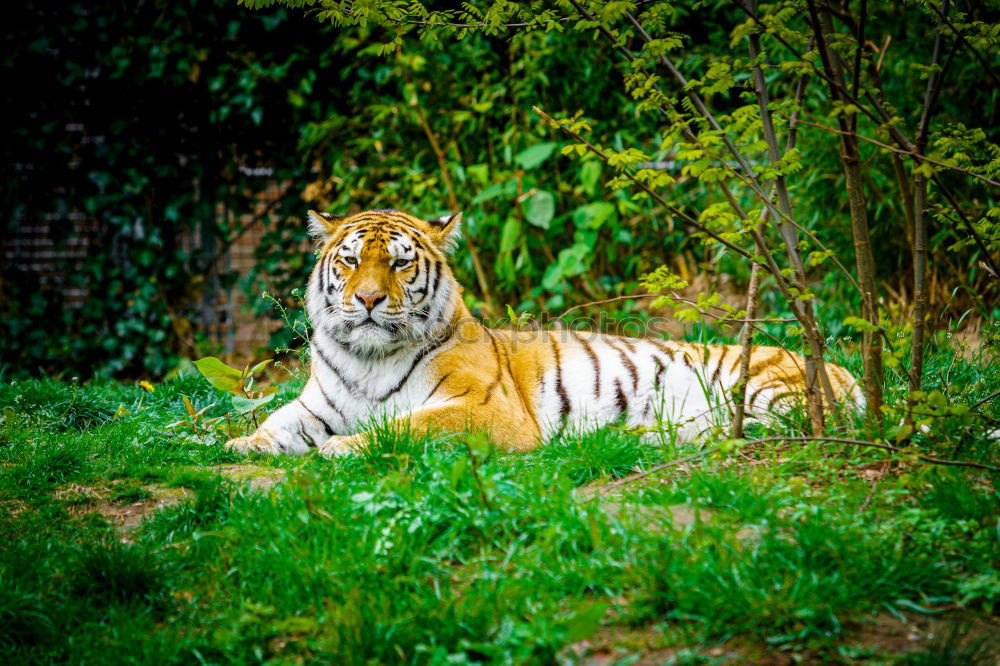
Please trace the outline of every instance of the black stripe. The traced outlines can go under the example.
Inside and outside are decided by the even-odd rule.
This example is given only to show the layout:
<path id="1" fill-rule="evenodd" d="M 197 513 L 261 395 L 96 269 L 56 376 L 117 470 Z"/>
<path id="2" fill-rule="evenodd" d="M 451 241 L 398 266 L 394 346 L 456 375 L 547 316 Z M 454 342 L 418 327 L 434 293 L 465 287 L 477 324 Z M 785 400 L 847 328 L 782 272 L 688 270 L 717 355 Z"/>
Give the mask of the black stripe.
<path id="1" fill-rule="evenodd" d="M 588 341 L 581 337 L 574 331 L 570 328 L 570 333 L 580 342 L 591 361 L 593 366 L 595 375 L 594 388 L 595 397 L 599 398 L 601 394 L 600 371 L 600 366 L 599 359 Z"/>
<path id="2" fill-rule="evenodd" d="M 334 431 L 328 423 L 328 422 L 314 412 L 302 401 L 301 397 L 296 399 L 306 410 L 306 411 L 322 424 L 325 430 L 328 437 L 333 435 L 336 433 Z"/>
<path id="3" fill-rule="evenodd" d="M 487 388 L 485 396 L 480 405 L 485 405 L 491 399 L 493 391 L 500 384 L 502 377 L 502 370 L 500 354 L 496 340 L 492 332 L 487 327 L 480 325 L 490 338 L 496 362 L 496 375 L 494 379 Z"/>
<path id="4" fill-rule="evenodd" d="M 324 390 L 321 382 L 317 379 L 316 384 L 319 389 L 321 394 L 331 409 L 339 416 L 346 426 L 347 424 L 347 420 L 342 412 Z"/>
<path id="5" fill-rule="evenodd" d="M 435 294 L 437 291 L 442 271 L 441 265 L 441 261 L 435 261 L 434 266 L 435 272 L 434 276 L 433 285 L 430 289 L 431 294 Z"/>
<path id="6" fill-rule="evenodd" d="M 424 283 L 421 289 L 425 294 L 428 293 L 431 278 L 430 261 L 426 256 L 423 259 L 424 270 L 420 273 L 424 276 Z"/>
<path id="7" fill-rule="evenodd" d="M 605 339 L 606 344 L 616 351 L 619 355 L 623 363 L 630 375 L 632 380 L 633 391 L 638 391 L 638 374 L 637 369 L 634 363 L 623 350 L 620 349 L 613 343 L 610 337 Z"/>
<path id="8" fill-rule="evenodd" d="M 737 368 L 740 364 L 742 359 L 742 351 L 738 354 L 729 371 L 730 373 L 735 372 Z M 751 349 L 751 355 L 752 353 L 752 347 Z"/>
<path id="9" fill-rule="evenodd" d="M 381 397 L 376 399 L 379 402 L 383 402 L 402 388 L 406 383 L 417 365 L 427 354 L 436 349 L 446 342 L 451 336 L 450 331 L 448 335 L 443 336 L 426 347 L 417 354 L 406 373 L 395 387 L 391 389 Z"/>
<path id="10" fill-rule="evenodd" d="M 508 373 L 522 403 L 531 416 L 537 427 L 537 420 L 535 417 L 534 408 L 530 406 L 523 393 L 520 384 L 517 379 L 512 370 L 510 359 L 510 355 L 506 349 L 504 349 L 504 355 Z"/>
<path id="11" fill-rule="evenodd" d="M 562 381 L 562 374 L 560 353 L 554 335 L 550 333 L 549 338 L 555 359 L 556 369 L 556 389 L 561 401 L 560 410 L 560 419 L 564 420 L 569 413 L 570 409 L 570 405 L 567 393 Z"/>
<path id="12" fill-rule="evenodd" d="M 752 408 L 757 398 L 762 391 L 770 389 L 775 388 L 781 383 L 779 382 L 770 382 L 761 386 L 751 394 L 748 404 L 748 406 Z"/>
<path id="13" fill-rule="evenodd" d="M 788 392 L 777 393 L 772 399 L 770 404 L 775 405 L 782 400 L 789 397 L 798 396 L 802 395 L 801 392 L 795 391 L 786 391 Z"/>
<path id="14" fill-rule="evenodd" d="M 449 372 L 441 376 L 441 377 L 434 386 L 432 390 L 428 395 L 424 402 L 425 403 L 431 398 L 445 380 L 449 377 L 451 373 Z"/>
<path id="15" fill-rule="evenodd" d="M 328 261 L 329 253 L 325 253 L 320 259 L 316 270 L 319 278 L 319 284 L 320 292 L 322 293 L 326 292 L 325 264 Z"/>
<path id="16" fill-rule="evenodd" d="M 754 377 L 761 373 L 762 371 L 775 365 L 780 364 L 784 357 L 783 351 L 779 349 L 772 349 L 772 354 L 766 358 L 753 362 L 750 367 L 748 376 Z M 751 355 L 751 362 L 753 359 Z"/>
<path id="17" fill-rule="evenodd" d="M 415 271 L 413 278 L 408 284 L 414 284 L 420 277 L 424 277 L 423 285 L 419 288 L 413 291 L 414 294 L 419 293 L 426 295 L 427 294 L 430 281 L 430 261 L 425 257 L 423 257 L 423 271 Z"/>
<path id="18" fill-rule="evenodd" d="M 448 401 L 454 400 L 454 399 L 462 397 L 466 395 L 471 391 L 468 387 L 466 390 L 460 393 L 453 395 L 448 398 Z"/>
<path id="19" fill-rule="evenodd" d="M 713 373 L 712 378 L 710 384 L 714 384 L 718 382 L 723 361 L 725 357 L 728 352 L 728 347 L 723 346 L 721 349 L 722 350 L 715 370 Z"/>
<path id="20" fill-rule="evenodd" d="M 670 347 L 664 342 L 660 340 L 654 339 L 649 339 L 648 341 L 659 349 L 669 357 L 672 362 L 675 358 L 675 350 Z"/>
<path id="21" fill-rule="evenodd" d="M 620 380 L 616 378 L 615 380 L 616 398 L 616 404 L 619 410 L 620 415 L 625 416 L 628 410 L 628 400 L 622 389 Z"/>
<path id="22" fill-rule="evenodd" d="M 315 345 L 315 350 L 317 354 L 323 362 L 334 374 L 350 393 L 364 393 L 358 389 L 360 388 L 356 382 L 349 380 L 343 376 L 339 369 L 332 362 L 326 354 L 322 350 L 319 345 Z M 339 341 L 333 340 L 339 344 Z"/>
<path id="23" fill-rule="evenodd" d="M 657 390 L 660 388 L 660 384 L 662 379 L 662 375 L 666 368 L 666 365 L 662 362 L 658 356 L 654 356 L 653 359 L 657 367 L 654 377 L 654 385 Z"/>
<path id="24" fill-rule="evenodd" d="M 300 421 L 298 428 L 298 432 L 303 441 L 307 444 L 309 448 L 316 448 L 316 444 L 312 437 L 308 435 L 305 431 L 303 426 Z"/>

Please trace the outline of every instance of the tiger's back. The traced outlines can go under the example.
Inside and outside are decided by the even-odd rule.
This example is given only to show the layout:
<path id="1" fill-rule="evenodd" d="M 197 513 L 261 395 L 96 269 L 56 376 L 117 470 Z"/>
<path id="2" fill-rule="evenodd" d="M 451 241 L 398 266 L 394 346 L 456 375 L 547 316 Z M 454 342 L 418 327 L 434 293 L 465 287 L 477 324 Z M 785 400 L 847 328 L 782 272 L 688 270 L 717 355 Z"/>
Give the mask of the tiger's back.
<path id="1" fill-rule="evenodd" d="M 650 338 L 619 337 L 563 327 L 537 331 L 484 330 L 482 341 L 468 341 L 442 354 L 434 372 L 449 395 L 465 401 L 464 409 L 482 419 L 487 412 L 495 430 L 529 433 L 535 437 L 508 436 L 515 449 L 527 449 L 564 431 L 579 432 L 618 422 L 633 427 L 669 428 L 684 440 L 714 424 L 725 422 L 730 417 L 733 389 L 739 380 L 742 347 L 735 345 L 705 345 Z M 760 415 L 775 410 L 782 411 L 803 397 L 806 385 L 804 358 L 775 347 L 752 347 L 745 403 L 749 415 Z M 859 407 L 864 402 L 854 377 L 841 367 L 831 363 L 825 364 L 836 398 Z M 517 397 L 525 414 L 518 414 L 516 429 L 506 424 L 518 410 L 509 404 L 511 395 Z M 476 368 L 474 373 L 455 373 L 459 367 Z M 497 399 L 505 403 L 495 410 L 489 404 Z"/>

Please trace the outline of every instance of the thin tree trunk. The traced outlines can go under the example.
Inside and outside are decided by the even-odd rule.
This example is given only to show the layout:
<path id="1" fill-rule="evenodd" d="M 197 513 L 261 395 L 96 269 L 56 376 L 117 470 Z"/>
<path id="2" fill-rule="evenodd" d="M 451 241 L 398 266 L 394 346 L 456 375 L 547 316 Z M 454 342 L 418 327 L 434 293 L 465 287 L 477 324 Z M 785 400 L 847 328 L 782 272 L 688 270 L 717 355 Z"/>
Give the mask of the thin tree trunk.
<path id="1" fill-rule="evenodd" d="M 864 364 L 864 385 L 869 412 L 876 419 L 880 418 L 883 392 L 882 342 L 878 314 L 878 297 L 875 276 L 875 263 L 871 246 L 871 239 L 864 197 L 858 141 L 854 135 L 854 120 L 847 120 L 842 113 L 837 119 L 841 131 L 840 156 L 844 171 L 851 221 L 851 226 L 862 304 L 862 315 L 871 328 L 862 333 L 862 353 Z M 826 35 L 832 33 L 829 17 L 825 12 L 821 17 L 817 10 L 815 0 L 807 0 L 814 35 L 833 100 L 845 101 L 841 93 L 847 89 L 842 67 L 836 54 L 828 50 Z"/>
<path id="2" fill-rule="evenodd" d="M 753 66 L 753 77 L 765 141 L 768 147 L 768 155 L 772 164 L 777 164 L 782 157 L 778 148 L 778 142 L 769 107 L 769 95 L 764 74 L 760 64 L 761 51 L 760 40 L 761 28 L 759 24 L 748 36 L 749 53 Z M 779 208 L 784 217 L 774 219 L 785 244 L 791 265 L 795 272 L 793 277 L 800 294 L 807 290 L 807 280 L 804 266 L 798 246 L 798 233 L 790 221 L 794 218 L 785 176 L 779 174 L 774 181 L 774 190 L 777 194 Z M 822 351 L 822 337 L 816 325 L 813 336 L 819 343 L 819 353 L 809 353 L 805 358 L 806 392 L 808 410 L 814 436 L 822 435 L 825 429 L 825 418 L 823 406 L 823 397 L 820 387 L 819 371 L 824 362 Z M 815 316 L 810 301 L 802 301 L 800 305 L 807 321 L 815 323 Z M 790 130 L 786 152 L 794 146 L 795 129 L 794 120 Z M 804 78 L 796 90 L 796 97 L 800 102 L 804 89 Z M 756 15 L 756 0 L 747 0 L 750 11 Z"/>
<path id="3" fill-rule="evenodd" d="M 917 165 L 914 169 L 913 201 L 914 229 L 913 263 L 914 267 L 914 298 L 912 318 L 913 331 L 910 376 L 910 392 L 919 391 L 922 383 L 924 342 L 926 327 L 927 293 L 926 287 L 928 220 L 926 208 L 928 190 L 927 178 Z M 949 0 L 943 0 L 931 61 L 931 71 L 928 77 L 922 112 L 915 140 L 915 152 L 922 155 L 928 142 L 930 121 L 941 81 L 940 73 L 936 69 L 940 62 L 942 39 L 941 26 L 948 12 Z M 911 413 L 913 402 L 912 397 L 908 400 L 907 421 L 912 421 Z"/>
<path id="4" fill-rule="evenodd" d="M 759 287 L 762 269 L 761 265 L 755 261 L 751 266 L 751 275 L 747 294 L 746 319 L 741 332 L 741 353 L 739 378 L 732 392 L 734 407 L 731 435 L 733 439 L 742 439 L 745 415 L 745 408 L 746 388 L 749 376 L 750 359 L 752 351 L 753 329 L 752 320 L 757 318 L 759 302 Z"/>
<path id="5" fill-rule="evenodd" d="M 914 241 L 915 216 L 914 209 L 914 198 L 905 169 L 903 162 L 899 155 L 895 153 L 890 153 L 894 174 L 902 196 L 904 215 L 904 230 L 909 248 L 913 251 Z"/>

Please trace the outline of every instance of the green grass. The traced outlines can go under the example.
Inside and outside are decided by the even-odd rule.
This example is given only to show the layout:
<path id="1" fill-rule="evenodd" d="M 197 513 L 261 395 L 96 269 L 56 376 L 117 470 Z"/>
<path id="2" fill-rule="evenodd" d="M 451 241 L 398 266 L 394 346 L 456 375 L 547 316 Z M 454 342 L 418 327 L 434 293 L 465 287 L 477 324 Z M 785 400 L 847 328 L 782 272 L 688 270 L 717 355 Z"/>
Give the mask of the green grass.
<path id="1" fill-rule="evenodd" d="M 917 465 L 910 457 L 854 446 L 776 442 L 714 454 L 601 494 L 599 487 L 651 465 L 689 455 L 715 442 L 651 445 L 618 428 L 565 437 L 528 455 L 505 455 L 477 436 L 412 435 L 381 428 L 368 452 L 342 459 L 246 457 L 221 450 L 222 432 L 199 437 L 165 426 L 184 417 L 181 395 L 221 416 L 226 398 L 197 378 L 184 375 L 149 392 L 132 385 L 97 381 L 81 386 L 45 379 L 0 385 L 0 662 L 279 662 L 460 664 L 575 662 L 570 646 L 586 638 L 623 658 L 673 648 L 673 664 L 751 663 L 766 651 L 784 651 L 799 659 L 843 663 L 984 663 L 993 648 L 984 637 L 1000 606 L 997 475 L 975 470 Z M 971 414 L 941 416 L 912 443 L 926 453 L 997 464 L 996 444 L 983 435 L 999 411 L 995 400 Z M 942 346 L 929 354 L 929 389 L 948 390 L 949 405 L 972 404 L 1000 388 L 998 372 L 981 359 L 961 360 Z M 865 628 L 874 616 L 921 618 L 938 613 L 958 628 L 914 653 L 864 642 Z M 98 504 L 126 507 L 170 486 L 185 489 L 184 501 L 151 514 L 126 537 L 97 512 Z M 285 470 L 285 480 L 264 491 L 217 473 L 218 465 L 237 463 Z M 802 419 L 754 428 L 754 435 L 801 434 Z M 864 439 L 879 436 L 858 423 L 833 423 L 830 430 Z M 674 525 L 670 517 L 694 510 L 697 519 Z M 886 464 L 888 474 L 874 485 L 870 473 Z M 903 395 L 890 380 L 890 400 L 897 405 Z M 287 384 L 280 395 L 287 400 L 298 388 Z M 950 367 L 949 385 L 934 377 Z"/>

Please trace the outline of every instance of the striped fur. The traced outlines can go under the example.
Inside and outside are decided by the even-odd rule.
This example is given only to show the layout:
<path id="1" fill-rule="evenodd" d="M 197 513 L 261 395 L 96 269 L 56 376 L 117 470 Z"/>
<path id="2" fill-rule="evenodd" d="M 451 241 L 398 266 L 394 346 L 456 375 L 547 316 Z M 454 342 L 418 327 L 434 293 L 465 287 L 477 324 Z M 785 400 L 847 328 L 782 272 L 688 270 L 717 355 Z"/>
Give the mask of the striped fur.
<path id="1" fill-rule="evenodd" d="M 378 420 L 396 419 L 417 430 L 485 431 L 511 451 L 526 451 L 566 430 L 581 431 L 616 422 L 647 427 L 668 425 L 682 438 L 690 438 L 728 414 L 727 397 L 738 378 L 740 347 L 708 346 L 650 338 L 626 338 L 560 328 L 544 331 L 492 330 L 472 318 L 461 297 L 461 289 L 447 264 L 447 252 L 457 236 L 460 214 L 428 222 L 397 211 L 368 211 L 344 218 L 309 212 L 310 226 L 321 248 L 308 285 L 307 311 L 313 325 L 311 377 L 301 395 L 272 414 L 253 435 L 229 441 L 232 448 L 298 455 L 314 447 L 328 455 L 346 454 L 366 443 L 365 429 Z M 751 415 L 784 408 L 801 398 L 805 386 L 803 358 L 778 348 L 754 347 L 745 402 Z M 839 400 L 859 406 L 864 402 L 854 378 L 841 367 L 827 363 L 827 371 Z"/>

